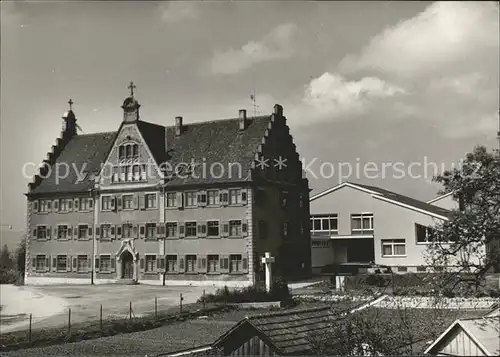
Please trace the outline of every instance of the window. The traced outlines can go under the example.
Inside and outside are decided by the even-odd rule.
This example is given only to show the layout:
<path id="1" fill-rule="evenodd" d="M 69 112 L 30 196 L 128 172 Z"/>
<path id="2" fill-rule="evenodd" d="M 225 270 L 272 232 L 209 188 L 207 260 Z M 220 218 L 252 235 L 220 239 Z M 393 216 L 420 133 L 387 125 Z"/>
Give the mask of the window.
<path id="1" fill-rule="evenodd" d="M 331 241 L 329 240 L 311 240 L 311 246 L 314 248 L 327 248 L 331 247 Z"/>
<path id="2" fill-rule="evenodd" d="M 60 239 L 65 239 L 69 238 L 69 230 L 67 225 L 59 225 L 57 228 L 57 238 Z"/>
<path id="3" fill-rule="evenodd" d="M 196 237 L 197 235 L 197 226 L 196 222 L 186 222 L 185 225 L 185 237 Z"/>
<path id="4" fill-rule="evenodd" d="M 156 193 L 151 193 L 153 194 L 146 194 L 145 197 L 145 205 L 146 209 L 153 209 L 157 207 L 157 204 Z"/>
<path id="5" fill-rule="evenodd" d="M 88 259 L 87 255 L 78 255 L 77 258 L 77 271 L 80 272 L 87 272 L 88 268 Z"/>
<path id="6" fill-rule="evenodd" d="M 385 257 L 390 257 L 392 256 L 396 257 L 401 256 L 405 256 L 406 254 L 406 249 L 405 240 L 403 239 L 393 239 L 391 240 L 382 240 L 382 256 Z"/>
<path id="7" fill-rule="evenodd" d="M 261 219 L 258 223 L 258 230 L 259 238 L 262 239 L 266 239 L 268 235 L 268 225 L 266 221 L 262 220 Z"/>
<path id="8" fill-rule="evenodd" d="M 232 236 L 241 236 L 242 234 L 242 227 L 241 220 L 233 220 L 229 221 L 229 235 Z"/>
<path id="9" fill-rule="evenodd" d="M 210 237 L 218 237 L 219 235 L 219 222 L 217 221 L 208 221 L 207 224 L 207 236 Z"/>
<path id="10" fill-rule="evenodd" d="M 111 225 L 109 224 L 104 224 L 102 225 L 101 226 L 101 239 L 110 239 L 111 237 Z"/>
<path id="11" fill-rule="evenodd" d="M 120 161 L 130 159 L 137 159 L 138 157 L 138 144 L 129 143 L 127 144 L 121 145 L 119 148 L 119 159 Z"/>
<path id="12" fill-rule="evenodd" d="M 242 271 L 242 256 L 240 255 L 230 255 L 230 272 L 238 272 Z"/>
<path id="13" fill-rule="evenodd" d="M 257 189 L 255 192 L 255 201 L 256 205 L 262 206 L 266 205 L 267 201 L 267 194 L 265 190 L 263 189 Z"/>
<path id="14" fill-rule="evenodd" d="M 416 239 L 417 243 L 427 243 L 435 241 L 439 241 L 440 236 L 438 231 L 432 227 L 426 226 L 419 224 L 415 224 L 415 229 Z"/>
<path id="15" fill-rule="evenodd" d="M 219 256 L 217 255 L 208 255 L 207 258 L 207 271 L 210 273 L 214 273 L 219 271 L 218 266 L 219 268 Z"/>
<path id="16" fill-rule="evenodd" d="M 133 165 L 132 167 L 133 177 L 132 181 L 140 181 L 141 179 L 141 167 L 138 165 Z"/>
<path id="17" fill-rule="evenodd" d="M 196 192 L 187 192 L 185 193 L 186 201 L 186 207 L 192 207 L 196 206 Z"/>
<path id="18" fill-rule="evenodd" d="M 60 199 L 59 206 L 59 210 L 63 212 L 68 212 L 71 207 L 71 201 L 68 199 Z"/>
<path id="19" fill-rule="evenodd" d="M 288 237 L 289 229 L 289 223 L 287 222 L 283 222 L 282 227 L 282 231 L 283 237 Z"/>
<path id="20" fill-rule="evenodd" d="M 78 228 L 78 239 L 87 239 L 88 237 L 88 225 L 79 225 Z"/>
<path id="21" fill-rule="evenodd" d="M 101 201 L 102 201 L 102 205 L 101 209 L 104 210 L 110 210 L 112 209 L 111 202 L 113 198 L 114 197 L 108 196 L 102 196 Z"/>
<path id="22" fill-rule="evenodd" d="M 199 204 L 202 205 L 206 205 L 207 203 L 207 193 L 203 191 L 204 192 L 199 192 L 198 195 L 197 199 Z"/>
<path id="23" fill-rule="evenodd" d="M 123 195 L 122 197 L 123 205 L 123 209 L 132 209 L 133 207 L 133 202 L 134 196 L 132 195 Z"/>
<path id="24" fill-rule="evenodd" d="M 234 205 L 241 204 L 241 190 L 239 189 L 230 189 L 229 192 L 229 203 L 230 205 Z"/>
<path id="25" fill-rule="evenodd" d="M 166 258 L 166 268 L 167 272 L 176 272 L 177 270 L 177 256 L 175 255 L 167 255 Z"/>
<path id="26" fill-rule="evenodd" d="M 210 190 L 207 192 L 208 198 L 208 205 L 219 205 L 220 201 L 219 200 L 219 191 L 217 190 Z"/>
<path id="27" fill-rule="evenodd" d="M 177 223 L 175 222 L 167 222 L 166 225 L 166 236 L 169 237 L 176 237 L 177 235 Z"/>
<path id="28" fill-rule="evenodd" d="M 168 208 L 172 208 L 177 207 L 177 193 L 175 192 L 168 192 L 167 195 L 167 206 Z"/>
<path id="29" fill-rule="evenodd" d="M 67 271 L 67 256 L 65 255 L 57 255 L 56 260 L 56 271 L 59 272 L 63 272 Z"/>
<path id="30" fill-rule="evenodd" d="M 35 270 L 38 271 L 42 271 L 46 269 L 48 267 L 46 266 L 47 260 L 45 255 L 37 255 L 35 259 Z"/>
<path id="31" fill-rule="evenodd" d="M 154 272 L 156 269 L 156 255 L 146 255 L 146 261 L 145 272 Z"/>
<path id="32" fill-rule="evenodd" d="M 47 227 L 45 226 L 39 226 L 35 229 L 37 229 L 36 238 L 39 239 L 46 239 L 47 237 Z"/>
<path id="33" fill-rule="evenodd" d="M 111 270 L 111 256 L 109 255 L 101 255 L 99 261 L 100 266 L 99 267 L 100 272 L 110 272 Z"/>
<path id="34" fill-rule="evenodd" d="M 131 223 L 127 223 L 122 225 L 123 228 L 122 235 L 123 238 L 132 238 L 133 236 L 133 226 Z"/>
<path id="35" fill-rule="evenodd" d="M 196 263 L 197 259 L 196 255 L 186 255 L 186 266 L 185 268 L 186 272 L 195 272 L 196 270 Z"/>
<path id="36" fill-rule="evenodd" d="M 156 224 L 154 223 L 147 223 L 146 226 L 146 230 L 145 235 L 146 239 L 151 239 L 155 238 L 156 228 Z"/>
<path id="37" fill-rule="evenodd" d="M 404 266 L 399 266 L 398 268 L 397 266 L 397 271 L 400 272 L 407 272 L 408 270 L 408 268 Z"/>
<path id="38" fill-rule="evenodd" d="M 47 213 L 50 208 L 51 202 L 46 200 L 40 200 L 39 203 L 38 208 L 38 212 L 43 213 Z"/>
<path id="39" fill-rule="evenodd" d="M 351 217 L 351 228 L 352 234 L 370 235 L 373 234 L 374 227 L 373 222 L 373 214 L 352 214 Z"/>
<path id="40" fill-rule="evenodd" d="M 417 266 L 417 272 L 425 272 L 427 271 L 427 267 L 425 266 Z"/>
<path id="41" fill-rule="evenodd" d="M 80 198 L 79 201 L 79 209 L 82 211 L 89 210 L 90 208 L 89 203 L 90 199 L 86 198 Z"/>
<path id="42" fill-rule="evenodd" d="M 280 195 L 280 206 L 283 208 L 287 206 L 288 196 L 288 192 L 284 191 L 282 191 Z"/>
<path id="43" fill-rule="evenodd" d="M 328 215 L 315 215 L 311 216 L 310 222 L 311 226 L 311 233 L 317 235 L 334 235 L 338 234 L 338 218 L 337 214 L 330 214 Z"/>

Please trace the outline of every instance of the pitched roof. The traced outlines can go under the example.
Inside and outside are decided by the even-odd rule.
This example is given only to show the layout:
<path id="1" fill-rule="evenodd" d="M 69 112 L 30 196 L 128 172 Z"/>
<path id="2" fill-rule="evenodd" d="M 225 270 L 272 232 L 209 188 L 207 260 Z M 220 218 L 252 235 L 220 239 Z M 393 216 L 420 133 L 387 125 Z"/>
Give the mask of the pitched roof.
<path id="1" fill-rule="evenodd" d="M 440 200 L 453 194 L 453 192 L 450 192 L 443 194 L 436 197 L 426 202 L 426 203 L 431 204 L 432 204 Z"/>
<path id="2" fill-rule="evenodd" d="M 165 161 L 166 157 L 165 134 L 165 127 L 157 124 L 142 121 L 138 121 L 137 126 L 141 134 L 148 146 L 157 164 L 160 164 Z"/>
<path id="3" fill-rule="evenodd" d="M 368 191 L 382 199 L 395 202 L 407 206 L 439 216 L 444 217 L 449 217 L 452 212 L 446 209 L 403 195 L 379 187 L 351 182 L 344 182 L 321 192 L 311 197 L 309 201 L 313 201 L 330 193 L 347 186 Z"/>
<path id="4" fill-rule="evenodd" d="M 167 186 L 245 181 L 250 180 L 250 170 L 256 154 L 270 124 L 272 115 L 248 118 L 245 130 L 239 130 L 239 118 L 188 124 L 183 124 L 183 130 L 180 136 L 175 136 L 175 126 L 165 127 L 157 124 L 141 121 L 137 121 L 137 126 L 157 164 L 168 163 L 167 168 L 174 169 L 180 164 L 190 163 L 193 159 L 195 164 L 194 175 L 187 175 L 185 171 L 178 175 L 172 175 L 167 181 Z M 30 194 L 74 192 L 85 192 L 95 185 L 92 176 L 88 175 L 79 183 L 77 179 L 77 170 L 97 174 L 107 158 L 118 132 L 108 132 L 82 135 L 76 135 L 70 139 L 52 166 L 50 175 L 32 188 Z M 70 169 L 67 177 L 60 177 L 56 180 L 55 169 L 57 164 L 61 165 L 68 164 Z M 213 168 L 213 175 L 210 170 L 213 163 L 217 163 Z"/>
<path id="5" fill-rule="evenodd" d="M 224 341 L 231 336 L 231 333 L 243 325 L 250 325 L 264 341 L 276 350 L 279 355 L 304 354 L 313 352 L 313 347 L 310 341 L 315 336 L 322 333 L 326 333 L 337 322 L 342 318 L 338 312 L 335 314 L 330 306 L 317 308 L 292 311 L 288 312 L 253 316 L 247 318 L 236 325 L 217 340 L 214 344 L 215 347 L 222 346 Z"/>
<path id="6" fill-rule="evenodd" d="M 175 169 L 177 165 L 188 163 L 193 159 L 198 166 L 195 169 L 195 175 L 189 175 L 173 176 L 165 185 L 170 186 L 187 184 L 214 183 L 232 181 L 246 181 L 250 179 L 250 169 L 257 151 L 271 120 L 271 116 L 262 116 L 247 119 L 247 126 L 244 131 L 239 130 L 238 119 L 230 119 L 189 124 L 184 127 L 180 136 L 175 137 L 175 127 L 166 127 L 167 145 L 167 159 L 171 168 Z M 213 167 L 214 175 L 210 174 L 210 167 Z M 206 165 L 206 171 L 201 165 Z M 204 169 L 207 175 L 203 174 Z M 241 166 L 241 174 L 239 169 Z"/>
<path id="7" fill-rule="evenodd" d="M 426 354 L 432 351 L 436 352 L 441 344 L 441 342 L 446 340 L 450 333 L 457 328 L 462 328 L 465 332 L 477 345 L 483 352 L 486 356 L 496 356 L 500 355 L 500 341 L 499 337 L 500 333 L 500 319 L 496 316 L 492 317 L 484 317 L 474 318 L 458 319 L 437 339 L 431 344 L 424 353 Z"/>
<path id="8" fill-rule="evenodd" d="M 379 187 L 367 185 L 357 184 L 357 185 L 376 192 L 384 196 L 385 197 L 398 202 L 426 211 L 439 215 L 447 217 L 451 214 L 451 211 L 440 207 L 435 206 L 419 200 L 384 189 Z"/>
<path id="9" fill-rule="evenodd" d="M 101 133 L 76 135 L 69 141 L 48 172 L 48 176 L 41 181 L 40 185 L 36 186 L 30 193 L 36 194 L 41 193 L 79 192 L 86 191 L 93 187 L 95 183 L 92 174 L 97 174 L 105 160 L 114 142 L 117 132 L 105 132 Z M 83 176 L 79 182 L 79 175 Z"/>

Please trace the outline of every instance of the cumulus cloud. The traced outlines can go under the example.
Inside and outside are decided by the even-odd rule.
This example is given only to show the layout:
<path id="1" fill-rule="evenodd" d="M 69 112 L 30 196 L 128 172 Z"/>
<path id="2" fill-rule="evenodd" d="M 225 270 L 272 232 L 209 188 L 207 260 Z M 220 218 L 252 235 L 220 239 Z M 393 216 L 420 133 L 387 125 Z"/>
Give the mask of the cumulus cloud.
<path id="1" fill-rule="evenodd" d="M 292 44 L 294 35 L 297 27 L 293 24 L 283 24 L 276 27 L 269 33 L 259 40 L 255 41 L 251 41 L 237 49 L 231 49 L 221 52 L 216 52 L 210 62 L 210 69 L 213 74 L 235 74 L 250 68 L 252 65 L 263 62 L 290 58 L 294 52 Z"/>
<path id="2" fill-rule="evenodd" d="M 312 80 L 306 88 L 303 99 L 303 104 L 313 107 L 316 112 L 332 117 L 348 113 L 359 113 L 366 109 L 367 105 L 382 99 L 405 93 L 405 90 L 397 86 L 375 77 L 365 77 L 359 80 L 350 81 L 338 74 L 327 72 Z"/>
<path id="3" fill-rule="evenodd" d="M 360 70 L 375 70 L 390 74 L 407 77 L 430 73 L 453 71 L 454 66 L 463 67 L 463 66 L 474 67 L 486 60 L 491 66 L 495 61 L 491 57 L 492 51 L 498 51 L 498 30 L 499 26 L 498 17 L 498 5 L 494 2 L 467 2 L 437 2 L 431 5 L 418 15 L 410 19 L 405 20 L 375 36 L 359 54 L 352 54 L 345 57 L 340 64 L 340 69 L 349 72 Z"/>
<path id="4" fill-rule="evenodd" d="M 191 1 L 168 1 L 170 2 L 160 4 L 160 7 L 162 18 L 165 22 L 170 23 L 180 22 L 186 20 L 191 20 L 197 18 L 199 15 L 199 7 L 197 2 Z"/>
<path id="5" fill-rule="evenodd" d="M 498 5 L 493 2 L 439 2 L 431 5 L 415 17 L 402 21 L 374 36 L 360 52 L 346 55 L 334 69 L 310 81 L 295 110 L 318 120 L 347 119 L 370 110 L 370 117 L 378 120 L 401 119 L 426 121 L 443 135 L 456 138 L 474 135 L 494 135 L 498 121 L 499 95 L 499 32 Z M 365 77 L 359 80 L 346 80 L 362 73 Z"/>

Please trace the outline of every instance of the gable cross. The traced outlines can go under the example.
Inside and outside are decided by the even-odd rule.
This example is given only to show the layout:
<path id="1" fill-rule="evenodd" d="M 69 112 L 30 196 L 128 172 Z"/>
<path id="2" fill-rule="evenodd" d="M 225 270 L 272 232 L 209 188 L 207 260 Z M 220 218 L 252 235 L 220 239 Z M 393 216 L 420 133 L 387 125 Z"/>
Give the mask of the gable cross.
<path id="1" fill-rule="evenodd" d="M 72 110 L 72 106 L 74 102 L 73 103 L 72 99 L 69 99 L 68 103 L 69 105 L 69 110 L 71 111 Z"/>
<path id="2" fill-rule="evenodd" d="M 135 86 L 134 83 L 131 81 L 128 87 L 130 90 L 130 94 L 132 98 L 134 95 L 134 89 L 136 88 L 136 84 Z"/>

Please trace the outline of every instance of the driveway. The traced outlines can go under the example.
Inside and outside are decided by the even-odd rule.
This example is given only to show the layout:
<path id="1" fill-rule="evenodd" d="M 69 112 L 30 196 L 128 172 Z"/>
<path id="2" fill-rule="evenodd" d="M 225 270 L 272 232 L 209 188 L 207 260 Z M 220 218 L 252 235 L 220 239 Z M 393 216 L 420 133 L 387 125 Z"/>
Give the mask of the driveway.
<path id="1" fill-rule="evenodd" d="M 157 301 L 158 312 L 179 306 L 181 293 L 183 298 L 183 304 L 193 303 L 202 295 L 204 288 L 207 294 L 216 290 L 210 287 L 173 286 L 123 285 L 109 284 L 111 285 L 97 285 L 31 286 L 2 288 L 2 322 L 6 315 L 16 315 L 15 322 L 8 324 L 2 323 L 1 333 L 18 330 L 26 329 L 29 323 L 29 314 L 32 313 L 32 328 L 57 327 L 68 323 L 69 308 L 71 311 L 71 323 L 85 322 L 99 319 L 101 304 L 103 311 L 103 319 L 129 316 L 131 302 L 132 306 L 132 316 L 139 316 L 155 312 L 155 297 Z"/>

